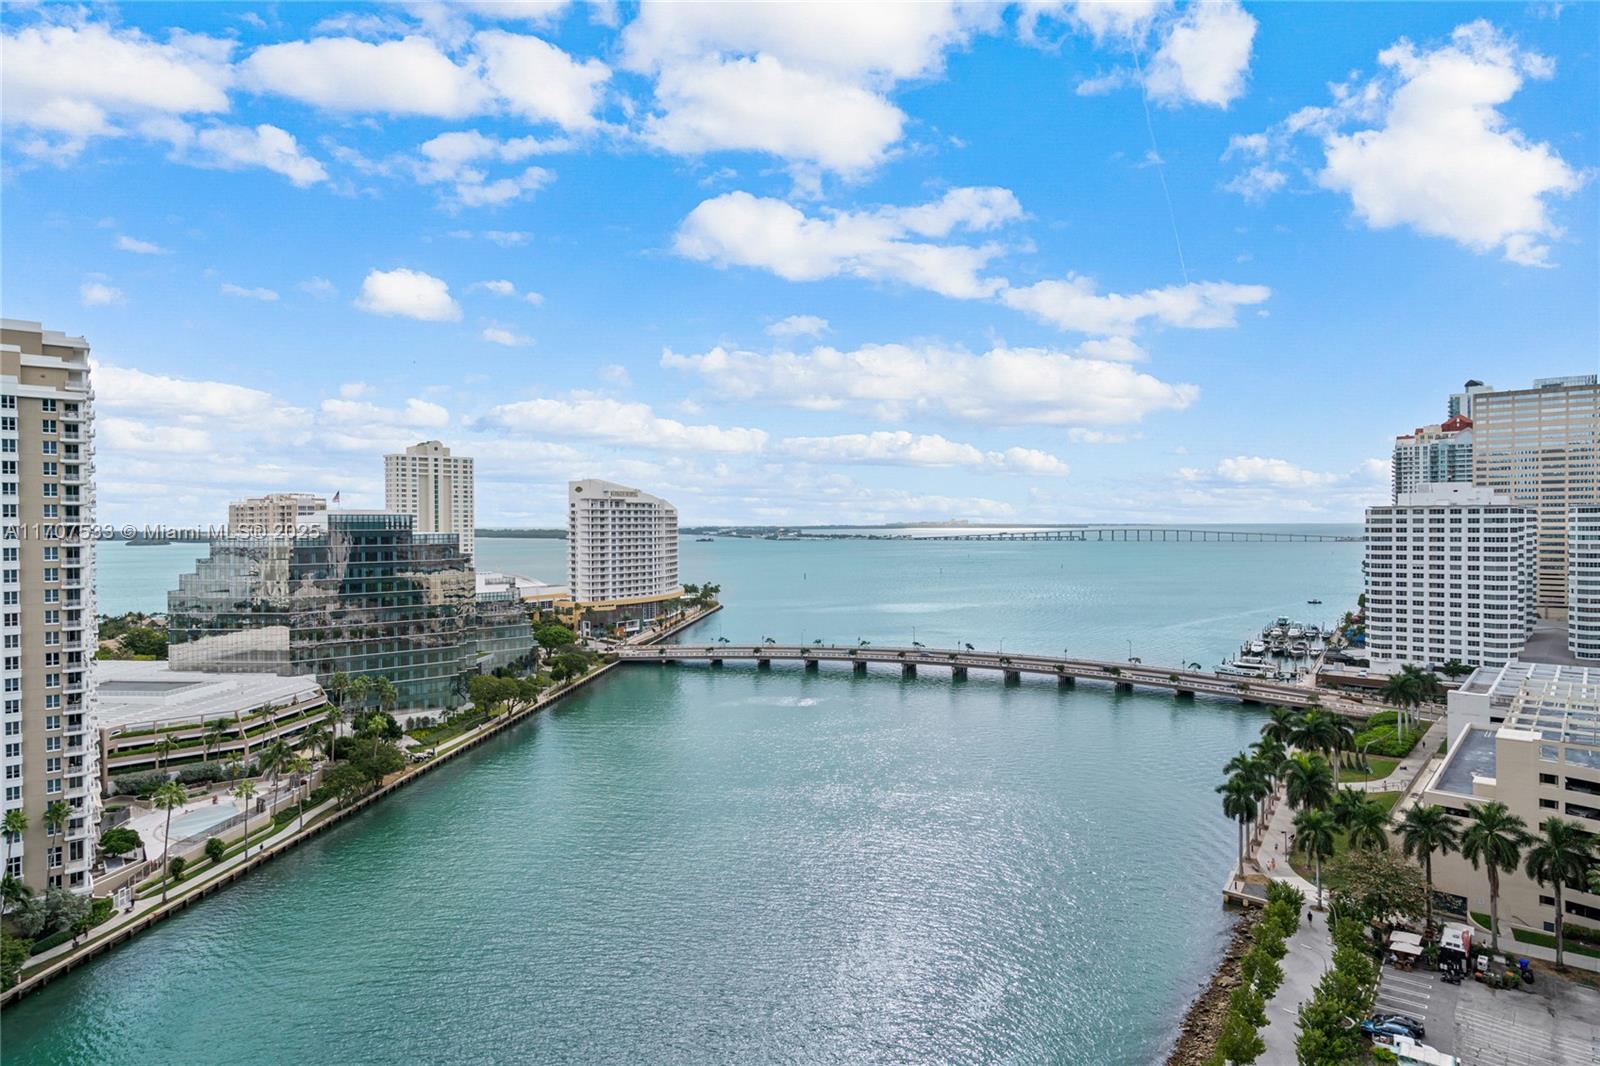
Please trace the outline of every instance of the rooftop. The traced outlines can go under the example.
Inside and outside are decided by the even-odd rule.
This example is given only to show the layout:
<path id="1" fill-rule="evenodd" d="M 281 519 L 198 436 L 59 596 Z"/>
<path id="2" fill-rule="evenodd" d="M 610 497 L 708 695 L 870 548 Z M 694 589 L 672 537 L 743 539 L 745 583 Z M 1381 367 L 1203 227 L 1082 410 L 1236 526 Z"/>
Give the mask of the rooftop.
<path id="1" fill-rule="evenodd" d="M 1468 727 L 1455 742 L 1448 758 L 1431 787 L 1434 789 L 1472 798 L 1474 777 L 1491 777 L 1495 776 L 1495 731 Z"/>
<path id="2" fill-rule="evenodd" d="M 1536 662 L 1514 659 L 1501 666 L 1483 666 L 1476 669 L 1458 691 L 1463 693 L 1488 695 L 1492 703 L 1508 706 L 1522 690 L 1525 682 L 1548 683 L 1574 682 L 1581 685 L 1600 686 L 1600 665 L 1582 666 L 1559 663 Z"/>
<path id="3" fill-rule="evenodd" d="M 314 677 L 248 673 L 211 673 L 170 669 L 168 663 L 156 661 L 104 660 L 96 663 L 97 716 L 101 726 L 109 729 L 224 717 L 252 713 L 267 704 L 312 703 L 325 698 Z"/>

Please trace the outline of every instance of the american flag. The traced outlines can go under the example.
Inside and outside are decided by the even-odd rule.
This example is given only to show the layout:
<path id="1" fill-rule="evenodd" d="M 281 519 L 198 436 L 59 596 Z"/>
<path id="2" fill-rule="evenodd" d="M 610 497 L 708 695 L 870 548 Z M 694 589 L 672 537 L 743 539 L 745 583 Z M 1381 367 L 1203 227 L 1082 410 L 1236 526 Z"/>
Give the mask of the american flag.
<path id="1" fill-rule="evenodd" d="M 332 503 L 337 506 L 340 502 L 341 493 L 337 490 L 332 497 Z"/>

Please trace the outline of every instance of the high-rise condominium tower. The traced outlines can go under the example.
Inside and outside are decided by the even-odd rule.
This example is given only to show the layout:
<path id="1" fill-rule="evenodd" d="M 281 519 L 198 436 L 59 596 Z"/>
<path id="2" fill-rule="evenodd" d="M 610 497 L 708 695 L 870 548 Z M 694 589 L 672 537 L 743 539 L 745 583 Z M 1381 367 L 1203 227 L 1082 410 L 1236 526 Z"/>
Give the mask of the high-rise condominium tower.
<path id="1" fill-rule="evenodd" d="M 272 493 L 267 495 L 230 502 L 228 512 L 229 536 L 239 537 L 288 535 L 323 522 L 327 508 L 327 499 L 311 493 Z"/>
<path id="2" fill-rule="evenodd" d="M 475 549 L 474 461 L 471 457 L 452 456 L 449 448 L 438 441 L 427 441 L 407 448 L 403 454 L 385 455 L 386 511 L 411 515 L 416 519 L 415 531 L 419 533 L 456 533 L 464 555 L 472 559 Z"/>
<path id="3" fill-rule="evenodd" d="M 1569 592 L 1568 647 L 1572 655 L 1579 659 L 1600 662 L 1600 503 L 1573 507 L 1569 517 Z"/>
<path id="4" fill-rule="evenodd" d="M 585 633 L 636 632 L 655 619 L 664 603 L 682 594 L 678 578 L 678 535 L 676 510 L 669 502 L 636 489 L 596 479 L 569 482 L 569 577 L 572 594 L 584 614 L 580 626 Z"/>
<path id="5" fill-rule="evenodd" d="M 3 595 L 3 711 L 0 715 L 3 749 L 3 811 L 21 810 L 28 828 L 3 842 L 7 871 L 37 891 L 53 885 L 90 892 L 100 801 L 94 720 L 93 654 L 96 646 L 94 563 L 93 413 L 87 341 L 42 328 L 39 323 L 6 319 L 0 325 L 0 451 L 3 455 L 0 591 Z"/>
<path id="6" fill-rule="evenodd" d="M 1473 392 L 1471 399 L 1473 430 L 1473 482 L 1501 494 L 1534 512 L 1537 530 L 1536 579 L 1538 612 L 1548 617 L 1565 617 L 1569 584 L 1567 527 L 1572 508 L 1600 502 L 1600 387 L 1594 374 L 1536 380 L 1530 389 Z"/>
<path id="7" fill-rule="evenodd" d="M 1459 483 L 1426 485 L 1418 492 L 1404 494 L 1391 506 L 1369 508 L 1366 513 L 1366 643 L 1373 662 L 1386 661 L 1438 666 L 1454 660 L 1469 665 L 1501 664 L 1519 654 L 1533 625 L 1533 512 L 1487 490 Z"/>
<path id="8" fill-rule="evenodd" d="M 1420 427 L 1411 434 L 1396 437 L 1392 460 L 1392 501 L 1427 484 L 1458 482 L 1470 483 L 1472 478 L 1472 422 L 1466 416 L 1454 415 L 1441 424 Z"/>

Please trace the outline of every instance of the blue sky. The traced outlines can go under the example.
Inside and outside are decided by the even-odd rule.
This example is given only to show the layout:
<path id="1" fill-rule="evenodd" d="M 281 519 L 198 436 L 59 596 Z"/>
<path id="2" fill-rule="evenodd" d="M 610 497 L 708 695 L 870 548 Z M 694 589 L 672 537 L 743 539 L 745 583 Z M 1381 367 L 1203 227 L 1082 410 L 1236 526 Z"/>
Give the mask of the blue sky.
<path id="1" fill-rule="evenodd" d="M 1441 418 L 1446 394 L 1470 376 L 1507 387 L 1600 364 L 1596 133 L 1600 133 L 1600 8 L 1582 5 L 1136 3 L 996 5 L 157 4 L 5 7 L 3 50 L 3 313 L 88 337 L 98 360 L 99 503 L 107 522 L 222 522 L 228 498 L 268 490 L 343 491 L 346 504 L 381 506 L 381 452 L 433 437 L 479 459 L 479 524 L 559 524 L 568 476 L 612 476 L 673 498 L 686 522 L 1017 521 L 1350 521 L 1383 496 L 1392 435 Z"/>

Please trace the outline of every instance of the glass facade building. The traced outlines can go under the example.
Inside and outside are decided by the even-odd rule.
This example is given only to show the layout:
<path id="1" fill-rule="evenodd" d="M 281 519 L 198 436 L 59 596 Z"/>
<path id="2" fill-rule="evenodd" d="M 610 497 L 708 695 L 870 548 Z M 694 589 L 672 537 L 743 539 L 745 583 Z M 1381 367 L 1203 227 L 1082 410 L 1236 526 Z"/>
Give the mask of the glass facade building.
<path id="1" fill-rule="evenodd" d="M 210 555 L 169 594 L 169 656 L 174 669 L 315 674 L 323 683 L 334 674 L 385 676 L 398 687 L 400 707 L 449 707 L 465 700 L 465 677 L 486 661 L 496 666 L 531 651 L 533 642 L 526 616 L 489 605 L 480 610 L 473 571 L 454 534 L 417 534 L 411 515 L 380 512 L 332 512 L 324 530 L 297 537 L 231 538 L 212 542 Z M 491 645 L 480 654 L 479 639 L 487 637 Z"/>

